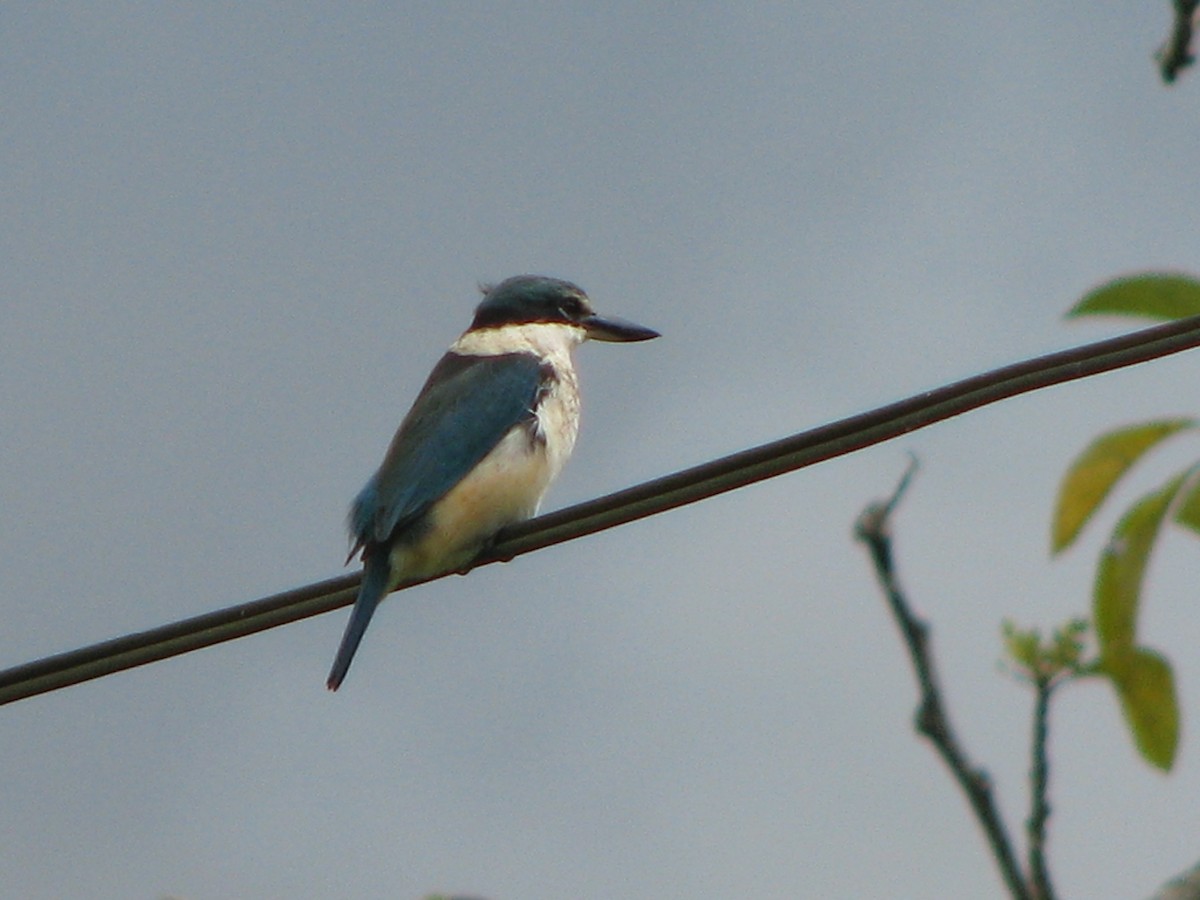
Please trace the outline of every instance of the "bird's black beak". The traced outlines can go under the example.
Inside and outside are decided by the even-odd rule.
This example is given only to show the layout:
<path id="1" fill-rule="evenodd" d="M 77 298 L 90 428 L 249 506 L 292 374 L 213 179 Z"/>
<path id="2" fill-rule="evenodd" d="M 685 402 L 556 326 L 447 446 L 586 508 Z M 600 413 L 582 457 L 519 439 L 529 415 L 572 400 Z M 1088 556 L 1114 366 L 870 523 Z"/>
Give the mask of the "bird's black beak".
<path id="1" fill-rule="evenodd" d="M 649 340 L 660 336 L 659 332 L 632 322 L 617 318 L 591 315 L 582 319 L 580 323 L 585 329 L 590 339 L 613 342 L 633 342 Z"/>

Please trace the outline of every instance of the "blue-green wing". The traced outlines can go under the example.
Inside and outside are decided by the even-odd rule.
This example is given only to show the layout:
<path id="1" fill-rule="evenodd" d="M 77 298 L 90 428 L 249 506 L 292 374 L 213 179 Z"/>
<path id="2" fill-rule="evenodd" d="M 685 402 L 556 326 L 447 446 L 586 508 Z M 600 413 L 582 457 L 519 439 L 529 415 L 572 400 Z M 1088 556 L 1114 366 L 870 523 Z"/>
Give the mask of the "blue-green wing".
<path id="1" fill-rule="evenodd" d="M 544 375 L 539 360 L 531 354 L 521 353 L 477 357 L 448 353 L 437 365 L 396 434 L 382 464 L 355 499 L 348 522 L 357 549 L 370 543 L 387 543 L 422 516 L 433 503 L 449 491 L 515 426 L 530 421 Z"/>

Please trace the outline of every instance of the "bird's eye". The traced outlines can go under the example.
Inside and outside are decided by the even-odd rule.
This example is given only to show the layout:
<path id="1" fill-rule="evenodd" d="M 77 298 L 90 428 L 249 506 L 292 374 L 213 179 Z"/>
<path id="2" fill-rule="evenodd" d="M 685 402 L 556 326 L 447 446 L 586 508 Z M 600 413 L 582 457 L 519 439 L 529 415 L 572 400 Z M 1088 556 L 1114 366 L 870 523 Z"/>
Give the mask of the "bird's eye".
<path id="1" fill-rule="evenodd" d="M 583 303 L 577 298 L 571 297 L 563 300 L 559 307 L 559 310 L 563 317 L 571 320 L 579 318 L 583 313 Z"/>

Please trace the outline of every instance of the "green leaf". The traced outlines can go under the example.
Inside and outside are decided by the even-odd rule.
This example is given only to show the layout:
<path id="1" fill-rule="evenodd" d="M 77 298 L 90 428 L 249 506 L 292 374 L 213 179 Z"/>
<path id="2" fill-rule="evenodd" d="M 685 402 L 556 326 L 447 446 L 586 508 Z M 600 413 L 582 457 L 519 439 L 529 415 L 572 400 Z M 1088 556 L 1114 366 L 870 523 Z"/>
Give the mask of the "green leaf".
<path id="1" fill-rule="evenodd" d="M 1174 515 L 1174 521 L 1200 534 L 1200 483 L 1195 483 L 1185 491 Z"/>
<path id="2" fill-rule="evenodd" d="M 1200 282 L 1189 276 L 1167 273 L 1144 273 L 1112 280 L 1089 292 L 1067 313 L 1068 318 L 1086 315 L 1131 315 L 1163 320 L 1172 320 L 1200 314 Z"/>
<path id="3" fill-rule="evenodd" d="M 1126 646 L 1105 653 L 1101 661 L 1101 671 L 1108 676 L 1118 694 L 1124 715 L 1139 752 L 1147 762 L 1165 771 L 1172 767 L 1178 745 L 1179 733 L 1179 711 L 1172 669 L 1168 661 L 1155 651 L 1146 648 Z"/>
<path id="4" fill-rule="evenodd" d="M 1107 653 L 1110 646 L 1119 645 L 1131 646 L 1135 642 L 1137 614 L 1143 578 L 1150 554 L 1167 509 L 1185 480 L 1192 473 L 1191 468 L 1177 476 L 1161 489 L 1144 496 L 1129 509 L 1117 524 L 1098 564 L 1093 597 L 1093 618 L 1101 653 Z"/>
<path id="5" fill-rule="evenodd" d="M 1184 429 L 1197 427 L 1194 419 L 1178 418 L 1151 422 L 1116 430 L 1100 436 L 1090 444 L 1070 466 L 1060 486 L 1052 521 L 1052 553 L 1058 553 L 1070 545 L 1122 475 L 1144 454 L 1164 439 Z"/>
<path id="6" fill-rule="evenodd" d="M 1046 651 L 1046 657 L 1049 663 L 1057 669 L 1070 671 L 1078 675 L 1084 668 L 1083 658 L 1086 647 L 1085 642 L 1090 626 L 1086 620 L 1076 617 L 1055 630 Z"/>
<path id="7" fill-rule="evenodd" d="M 1014 664 L 1021 670 L 1028 673 L 1036 670 L 1040 643 L 1040 633 L 1035 629 L 1020 629 L 1011 620 L 1005 619 L 1002 624 L 1002 634 L 1007 655 Z"/>

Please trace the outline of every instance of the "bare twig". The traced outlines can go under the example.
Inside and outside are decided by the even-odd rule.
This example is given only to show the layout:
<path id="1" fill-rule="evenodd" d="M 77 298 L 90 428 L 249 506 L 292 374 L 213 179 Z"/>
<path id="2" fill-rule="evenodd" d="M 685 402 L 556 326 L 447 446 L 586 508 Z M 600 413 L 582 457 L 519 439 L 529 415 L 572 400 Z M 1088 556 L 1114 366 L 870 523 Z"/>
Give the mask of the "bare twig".
<path id="1" fill-rule="evenodd" d="M 1195 58 L 1191 51 L 1191 46 L 1195 25 L 1196 13 L 1200 0 L 1174 0 L 1173 4 L 1174 14 L 1171 34 L 1155 54 L 1164 82 L 1171 84 L 1176 80 L 1180 72 L 1194 63 Z"/>
<path id="2" fill-rule="evenodd" d="M 856 537 L 867 545 L 880 583 L 904 639 L 919 685 L 921 696 L 915 719 L 916 730 L 929 739 L 963 791 L 984 833 L 1000 871 L 1001 876 L 1014 900 L 1035 900 L 1023 876 L 993 795 L 991 781 L 987 773 L 972 763 L 958 740 L 945 709 L 930 647 L 930 630 L 928 625 L 914 615 L 899 585 L 892 561 L 890 526 L 890 516 L 918 466 L 914 458 L 890 500 L 867 506 L 856 523 Z"/>
<path id="3" fill-rule="evenodd" d="M 1049 702 L 1054 687 L 1060 682 L 1048 675 L 1035 679 L 1035 704 L 1031 758 L 1031 811 L 1027 827 L 1029 869 L 1033 895 L 1036 900 L 1054 900 L 1055 895 L 1053 889 L 1045 853 L 1046 839 L 1046 825 L 1051 811 L 1048 799 L 1049 765 L 1047 750 Z"/>

